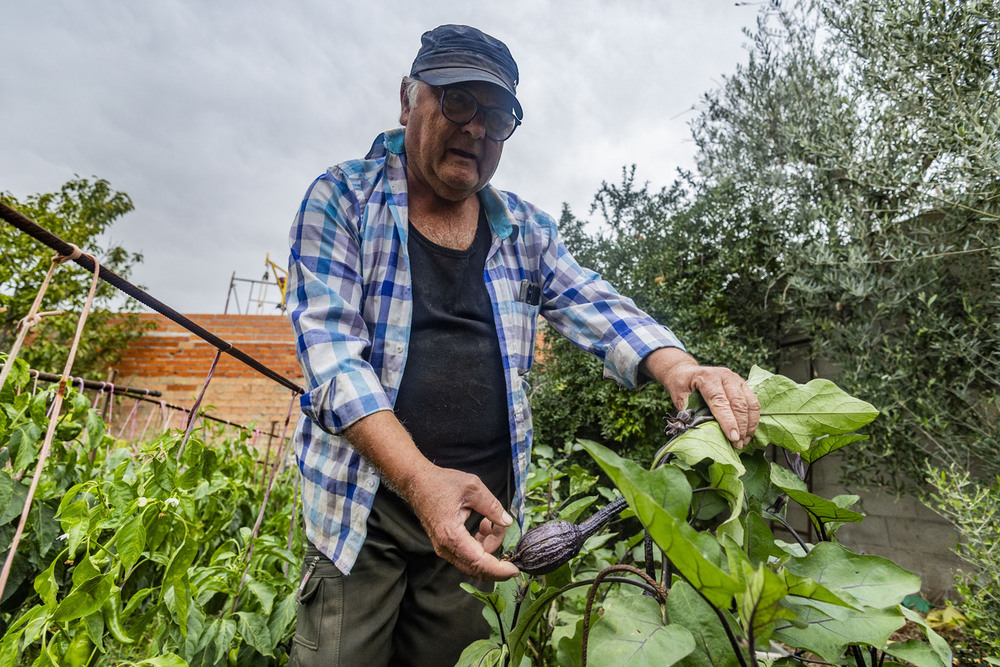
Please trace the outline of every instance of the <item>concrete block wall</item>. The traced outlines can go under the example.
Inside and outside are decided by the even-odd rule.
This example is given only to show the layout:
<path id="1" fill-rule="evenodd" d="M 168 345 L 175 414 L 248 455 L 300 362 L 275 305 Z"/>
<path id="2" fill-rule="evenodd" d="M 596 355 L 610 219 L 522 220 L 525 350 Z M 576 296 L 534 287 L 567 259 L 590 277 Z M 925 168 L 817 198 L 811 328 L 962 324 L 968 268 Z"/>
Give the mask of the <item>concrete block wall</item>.
<path id="1" fill-rule="evenodd" d="M 143 319 L 155 326 L 129 347 L 118 364 L 116 384 L 135 388 L 161 391 L 164 402 L 183 407 L 190 407 L 200 392 L 217 350 L 193 334 L 159 314 L 144 314 Z M 202 404 L 212 416 L 247 426 L 253 425 L 264 431 L 274 430 L 280 435 L 292 396 L 291 391 L 223 352 Z M 302 386 L 303 378 L 295 353 L 294 337 L 288 318 L 281 316 L 232 315 L 188 315 L 190 319 L 278 373 Z M 142 402 L 137 410 L 134 430 L 145 428 L 151 410 L 156 412 L 151 422 L 150 429 L 163 427 L 159 406 Z M 115 407 L 113 426 L 120 429 L 134 405 L 134 400 L 124 399 Z M 170 417 L 169 427 L 180 427 L 185 419 L 181 413 Z M 292 425 L 298 416 L 297 398 L 292 410 Z"/>

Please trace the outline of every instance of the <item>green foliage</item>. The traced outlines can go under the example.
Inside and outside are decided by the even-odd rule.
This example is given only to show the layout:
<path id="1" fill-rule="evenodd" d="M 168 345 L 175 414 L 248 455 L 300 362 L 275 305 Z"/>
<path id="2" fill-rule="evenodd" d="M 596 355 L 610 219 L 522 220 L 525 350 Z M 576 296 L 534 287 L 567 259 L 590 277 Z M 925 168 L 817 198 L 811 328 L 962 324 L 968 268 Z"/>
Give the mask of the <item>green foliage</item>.
<path id="1" fill-rule="evenodd" d="M 105 244 L 103 237 L 118 219 L 133 210 L 133 203 L 125 193 L 113 190 L 107 180 L 76 177 L 62 186 L 58 192 L 31 195 L 21 202 L 8 192 L 1 195 L 3 202 L 68 242 L 95 256 L 102 265 L 127 279 L 132 268 L 143 260 L 141 256 L 111 242 Z M 49 268 L 54 252 L 7 223 L 0 225 L 0 246 L 5 250 L 0 264 L 0 306 L 7 308 L 0 315 L 0 349 L 8 349 L 16 336 L 18 323 L 27 313 Z M 32 344 L 24 349 L 23 356 L 34 369 L 55 373 L 62 371 L 77 324 L 76 316 L 85 302 L 93 276 L 72 264 L 58 268 L 53 277 L 41 306 L 42 311 L 63 310 L 65 314 L 46 317 L 32 331 Z M 122 304 L 115 302 L 115 313 L 109 310 L 117 293 L 114 287 L 101 281 L 98 285 L 93 307 L 74 363 L 75 373 L 100 375 L 114 365 L 127 345 L 141 334 L 141 326 L 134 312 L 138 306 L 130 300 Z"/>
<path id="2" fill-rule="evenodd" d="M 902 600 L 920 589 L 920 579 L 884 558 L 855 554 L 836 541 L 836 531 L 846 521 L 860 521 L 863 515 L 850 509 L 858 497 L 820 498 L 807 492 L 803 480 L 808 473 L 804 453 L 814 462 L 833 450 L 827 441 L 868 425 L 879 412 L 822 379 L 802 385 L 753 367 L 749 376 L 768 424 L 742 452 L 735 452 L 714 421 L 695 426 L 665 445 L 649 470 L 595 442 L 580 442 L 623 496 L 662 559 L 644 551 L 637 560 L 628 519 L 617 524 L 612 535 L 594 535 L 577 559 L 539 580 L 524 578 L 498 584 L 492 594 L 474 592 L 486 605 L 485 615 L 494 626 L 493 638 L 470 645 L 459 665 L 503 664 L 570 665 L 581 665 L 584 646 L 590 664 L 757 666 L 774 639 L 799 652 L 782 656 L 779 664 L 805 666 L 819 658 L 829 664 L 872 665 L 905 662 L 922 667 L 945 667 L 953 663 L 950 647 L 920 616 L 902 606 Z M 564 465 L 552 465 L 534 481 L 533 490 L 551 489 L 544 517 L 576 515 L 580 507 L 565 487 L 583 481 Z M 798 504 L 818 526 L 819 543 L 807 544 L 792 530 L 797 542 L 790 545 L 774 538 L 771 523 L 783 524 L 789 503 Z M 911 620 L 922 630 L 923 640 L 890 643 L 890 636 Z M 770 446 L 785 450 L 792 461 L 792 471 L 768 461 L 764 454 Z M 594 499 L 593 483 L 580 486 L 586 504 Z M 713 494 L 726 502 L 702 503 L 704 495 Z"/>
<path id="3" fill-rule="evenodd" d="M 922 482 L 927 462 L 956 462 L 988 479 L 999 473 L 997 405 L 1000 393 L 1000 171 L 1000 2 L 996 0 L 804 0 L 766 3 L 751 39 L 748 60 L 706 97 L 691 128 L 698 148 L 695 170 L 659 191 L 636 182 L 627 168 L 619 185 L 604 184 L 594 199 L 601 226 L 593 235 L 564 207 L 561 224 L 576 255 L 676 332 L 700 361 L 746 372 L 753 363 L 782 369 L 791 340 L 802 340 L 805 357 L 831 373 L 852 395 L 880 397 L 884 417 L 871 428 L 871 446 L 856 449 L 841 469 L 844 479 L 899 489 Z M 654 445 L 639 434 L 654 433 L 653 399 L 601 386 L 599 368 L 566 345 L 549 340 L 534 378 L 538 439 L 555 444 L 593 436 L 641 455 Z"/>
<path id="4" fill-rule="evenodd" d="M 997 438 L 995 411 L 1000 363 L 1000 332 L 994 325 L 1000 315 L 1000 249 L 996 242 L 1000 218 L 1000 157 L 995 140 L 1000 123 L 1000 79 L 997 75 L 1000 5 L 994 1 L 911 0 L 891 2 L 825 0 L 784 9 L 777 5 L 763 13 L 748 62 L 706 99 L 706 110 L 695 124 L 703 204 L 720 208 L 726 215 L 758 218 L 762 227 L 777 229 L 760 259 L 775 270 L 768 292 L 780 304 L 787 331 L 799 331 L 812 339 L 812 354 L 836 367 L 838 381 L 852 393 L 881 398 L 885 417 L 871 430 L 872 444 L 847 461 L 846 477 L 887 485 L 921 481 L 927 459 L 966 461 L 989 476 L 1000 470 L 992 444 Z"/>
<path id="5" fill-rule="evenodd" d="M 989 486 L 977 484 L 968 472 L 953 468 L 946 470 L 933 469 L 927 479 L 932 490 L 928 499 L 929 506 L 948 519 L 957 527 L 960 538 L 955 552 L 972 568 L 968 571 L 958 573 L 958 591 L 962 597 L 961 609 L 968 621 L 974 640 L 989 648 L 992 655 L 1000 657 L 1000 478 L 995 479 Z"/>
<path id="6" fill-rule="evenodd" d="M 293 485 L 278 479 L 271 494 L 259 537 L 251 531 L 263 503 L 259 457 L 245 436 L 226 438 L 196 430 L 181 452 L 183 434 L 174 429 L 135 449 L 111 437 L 86 399 L 70 388 L 51 454 L 41 476 L 32 511 L 0 607 L 0 664 L 119 664 L 124 661 L 165 665 L 243 665 L 285 662 L 294 625 L 298 558 L 287 547 L 293 503 Z M 8 552 L 35 465 L 52 390 L 30 395 L 26 363 L 19 361 L 0 397 L 0 550 Z M 297 533 L 293 550 L 301 548 L 301 534 Z"/>

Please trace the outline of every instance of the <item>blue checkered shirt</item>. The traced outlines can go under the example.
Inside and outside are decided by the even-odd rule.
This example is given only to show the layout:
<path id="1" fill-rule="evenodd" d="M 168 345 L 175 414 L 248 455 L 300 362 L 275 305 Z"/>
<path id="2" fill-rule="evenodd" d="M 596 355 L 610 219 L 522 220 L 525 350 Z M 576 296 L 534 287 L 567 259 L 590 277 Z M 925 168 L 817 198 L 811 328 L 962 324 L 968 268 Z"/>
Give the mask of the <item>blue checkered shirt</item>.
<path id="1" fill-rule="evenodd" d="M 335 165 L 312 183 L 291 226 L 287 307 L 297 339 L 297 352 L 307 385 L 294 438 L 302 486 L 303 515 L 307 538 L 344 573 L 349 573 L 365 540 L 367 519 L 379 481 L 379 472 L 342 436 L 343 430 L 368 414 L 392 409 L 406 362 L 412 309 L 411 280 L 407 255 L 408 217 L 403 129 L 380 134 L 367 158 Z M 506 383 L 515 488 L 512 511 L 521 520 L 532 438 L 532 426 L 524 376 L 532 364 L 536 320 L 541 314 L 555 329 L 604 361 L 605 375 L 628 387 L 636 387 L 639 362 L 659 347 L 682 347 L 678 339 L 591 271 L 580 267 L 562 244 L 553 218 L 516 196 L 488 186 L 478 194 L 491 227 L 492 244 L 487 256 L 484 278 L 493 306 Z M 522 284 L 541 288 L 537 305 L 525 299 Z"/>

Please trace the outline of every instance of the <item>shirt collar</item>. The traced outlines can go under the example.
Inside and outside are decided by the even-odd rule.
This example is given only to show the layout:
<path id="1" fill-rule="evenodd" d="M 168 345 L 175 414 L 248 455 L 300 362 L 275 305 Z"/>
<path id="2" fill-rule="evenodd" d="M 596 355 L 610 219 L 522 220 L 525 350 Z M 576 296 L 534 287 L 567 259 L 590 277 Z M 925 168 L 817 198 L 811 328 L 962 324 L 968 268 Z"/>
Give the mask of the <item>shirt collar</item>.
<path id="1" fill-rule="evenodd" d="M 514 228 L 500 192 L 488 183 L 479 194 L 480 202 L 485 208 L 488 220 L 493 231 L 501 240 L 505 240 L 512 235 Z M 375 159 L 386 158 L 389 153 L 400 156 L 405 167 L 405 155 L 404 128 L 400 127 L 380 134 L 373 143 L 365 159 Z M 390 187 L 395 191 L 394 184 L 390 182 Z M 405 181 L 402 187 L 405 192 Z"/>

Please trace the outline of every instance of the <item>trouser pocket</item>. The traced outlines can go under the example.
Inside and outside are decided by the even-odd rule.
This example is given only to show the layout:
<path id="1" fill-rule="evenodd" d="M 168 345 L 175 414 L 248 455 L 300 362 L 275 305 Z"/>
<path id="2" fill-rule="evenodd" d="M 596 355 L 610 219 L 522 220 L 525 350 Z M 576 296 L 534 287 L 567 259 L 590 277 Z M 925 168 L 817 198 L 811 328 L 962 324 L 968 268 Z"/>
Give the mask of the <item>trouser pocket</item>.
<path id="1" fill-rule="evenodd" d="M 302 576 L 297 592 L 297 606 L 296 629 L 294 638 L 296 665 L 317 665 L 334 666 L 340 664 L 341 623 L 343 616 L 343 576 L 330 561 L 312 547 L 307 550 Z"/>

